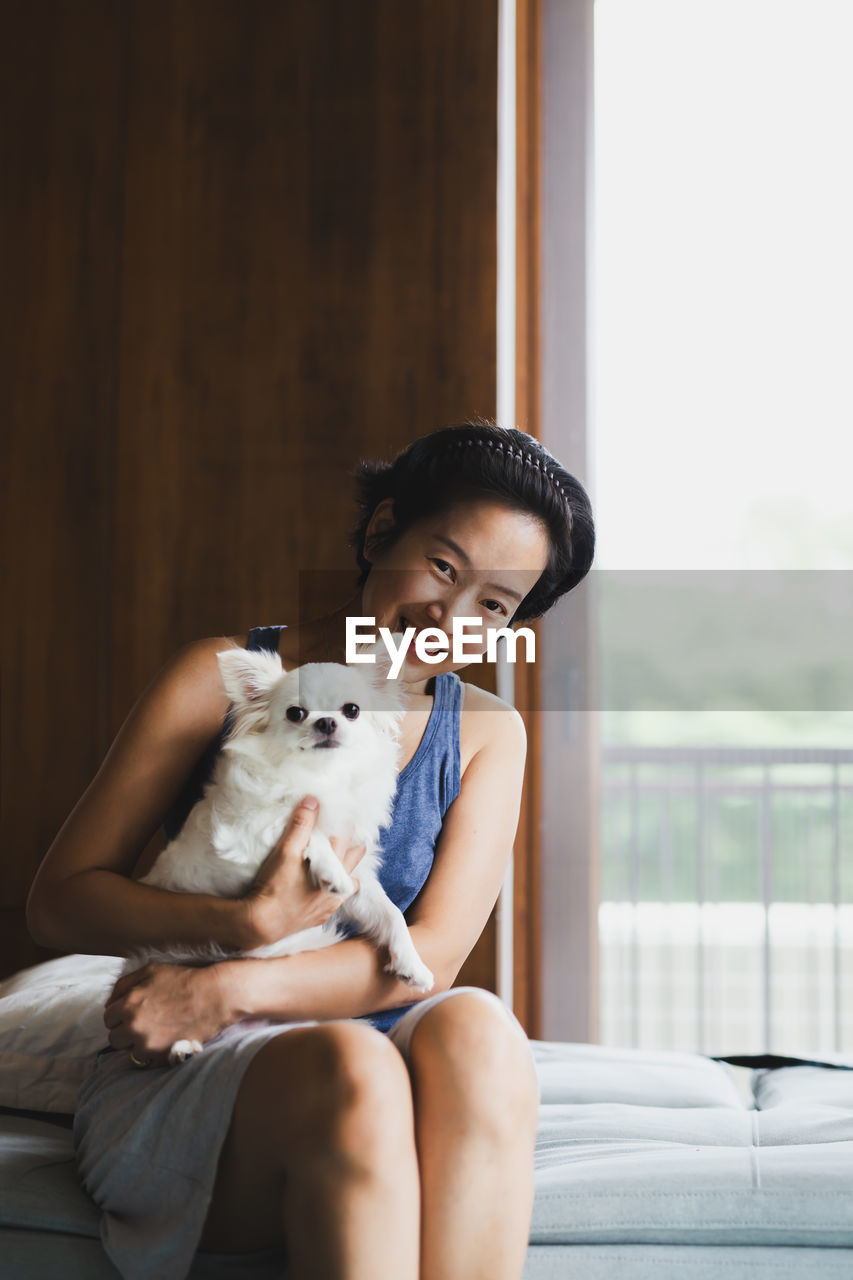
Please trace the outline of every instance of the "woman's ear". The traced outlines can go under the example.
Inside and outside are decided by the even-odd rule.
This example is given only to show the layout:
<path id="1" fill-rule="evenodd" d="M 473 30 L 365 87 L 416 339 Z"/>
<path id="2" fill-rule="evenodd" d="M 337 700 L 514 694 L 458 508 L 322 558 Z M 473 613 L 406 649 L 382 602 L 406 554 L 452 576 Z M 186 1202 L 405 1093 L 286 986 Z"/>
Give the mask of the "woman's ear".
<path id="1" fill-rule="evenodd" d="M 394 527 L 395 523 L 393 512 L 393 498 L 386 498 L 379 503 L 372 513 L 365 532 L 364 547 L 363 554 L 367 560 L 372 561 L 372 553 L 377 542 Z"/>

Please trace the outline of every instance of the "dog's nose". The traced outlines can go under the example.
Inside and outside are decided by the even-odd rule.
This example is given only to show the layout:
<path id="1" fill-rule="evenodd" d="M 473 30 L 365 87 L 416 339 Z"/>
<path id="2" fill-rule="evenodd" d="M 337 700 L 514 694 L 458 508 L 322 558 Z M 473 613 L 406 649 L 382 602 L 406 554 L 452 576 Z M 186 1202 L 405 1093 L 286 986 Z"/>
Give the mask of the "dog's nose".
<path id="1" fill-rule="evenodd" d="M 332 736 L 336 732 L 337 726 L 335 719 L 328 717 L 321 717 L 315 723 L 315 728 L 318 732 L 327 736 Z"/>

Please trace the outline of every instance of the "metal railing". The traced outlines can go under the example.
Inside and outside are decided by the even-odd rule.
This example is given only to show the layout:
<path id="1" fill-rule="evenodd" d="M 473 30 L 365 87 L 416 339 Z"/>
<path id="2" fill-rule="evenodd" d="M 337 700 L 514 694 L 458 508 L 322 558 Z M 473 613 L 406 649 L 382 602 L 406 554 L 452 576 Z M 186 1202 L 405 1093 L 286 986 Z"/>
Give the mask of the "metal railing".
<path id="1" fill-rule="evenodd" d="M 599 916 L 602 1042 L 712 1052 L 827 1052 L 853 1049 L 853 750 L 610 747 L 603 749 L 601 901 Z"/>

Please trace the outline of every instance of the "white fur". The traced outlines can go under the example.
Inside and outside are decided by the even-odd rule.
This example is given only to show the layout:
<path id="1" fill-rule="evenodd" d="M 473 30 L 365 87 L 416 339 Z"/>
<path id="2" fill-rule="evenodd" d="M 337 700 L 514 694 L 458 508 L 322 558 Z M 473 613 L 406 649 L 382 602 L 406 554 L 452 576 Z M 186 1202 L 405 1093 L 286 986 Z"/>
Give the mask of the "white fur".
<path id="1" fill-rule="evenodd" d="M 382 663 L 368 668 L 315 663 L 284 673 L 278 654 L 234 649 L 217 655 L 224 685 L 231 698 L 234 721 L 203 796 L 191 811 L 179 835 L 163 851 L 143 882 L 170 890 L 238 897 L 249 889 L 297 803 L 308 793 L 319 799 L 318 817 L 304 856 L 315 885 L 344 894 L 352 892 L 352 882 L 328 840 L 351 831 L 351 844 L 364 844 L 367 850 L 356 870 L 360 890 L 342 905 L 327 925 L 305 930 L 243 955 L 280 956 L 331 945 L 342 936 L 335 922 L 345 916 L 391 954 L 387 970 L 420 991 L 430 990 L 435 980 L 416 952 L 401 912 L 387 897 L 378 881 L 380 828 L 388 825 L 396 784 L 402 699 L 396 680 L 386 680 Z M 149 960 L 183 961 L 223 959 L 226 953 L 213 944 L 206 948 L 176 948 L 139 953 L 128 962 L 126 973 Z M 200 1050 L 199 1042 L 184 1040 L 173 1044 L 169 1061 L 179 1061 Z M 301 723 L 291 723 L 285 712 L 296 705 L 309 713 Z M 341 708 L 352 703 L 360 708 L 356 719 L 345 718 Z M 334 720 L 334 733 L 322 733 L 322 721 Z M 337 747 L 320 747 L 316 743 L 332 738 Z"/>

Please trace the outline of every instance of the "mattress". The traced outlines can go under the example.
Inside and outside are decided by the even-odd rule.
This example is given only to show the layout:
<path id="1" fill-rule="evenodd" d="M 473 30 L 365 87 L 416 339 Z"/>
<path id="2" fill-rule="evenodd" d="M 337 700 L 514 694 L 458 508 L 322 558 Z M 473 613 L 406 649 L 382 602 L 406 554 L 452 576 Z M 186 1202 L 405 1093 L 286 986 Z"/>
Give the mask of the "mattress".
<path id="1" fill-rule="evenodd" d="M 542 1100 L 536 1156 L 536 1193 L 526 1280 L 663 1280 L 667 1277 L 802 1280 L 853 1275 L 853 1074 L 802 1067 L 754 1074 L 746 1096 L 730 1070 L 696 1055 L 607 1049 L 597 1046 L 533 1042 Z M 61 1118 L 10 1111 L 0 1115 L 0 1257 L 8 1280 L 116 1280 L 117 1274 L 99 1247 L 97 1211 L 76 1180 L 70 1130 Z M 199 1254 L 191 1280 L 282 1277 L 282 1258 L 267 1254 L 225 1258 Z"/>
<path id="2" fill-rule="evenodd" d="M 805 1280 L 853 1274 L 853 1073 L 802 1067 L 753 1072 L 746 1096 L 730 1069 L 696 1055 L 606 1049 L 598 1046 L 539 1044 L 535 1047 L 543 1095 L 536 1155 L 537 1185 L 526 1278 L 533 1280 L 573 1277 L 644 1280 L 681 1275 L 702 1280 L 771 1276 Z"/>

